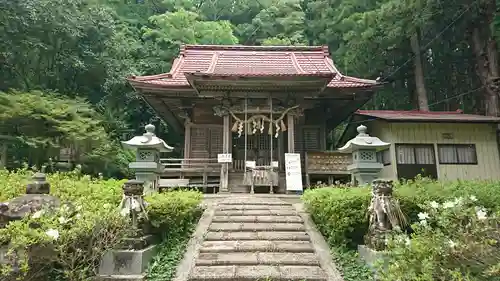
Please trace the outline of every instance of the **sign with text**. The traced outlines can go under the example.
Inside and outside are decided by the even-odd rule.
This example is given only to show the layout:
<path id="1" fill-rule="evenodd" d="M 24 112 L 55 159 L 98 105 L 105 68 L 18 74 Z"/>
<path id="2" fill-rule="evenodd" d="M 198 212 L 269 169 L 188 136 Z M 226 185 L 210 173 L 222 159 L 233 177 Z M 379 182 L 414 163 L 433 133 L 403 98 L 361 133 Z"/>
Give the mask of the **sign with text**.
<path id="1" fill-rule="evenodd" d="M 232 154 L 228 153 L 230 154 L 218 154 L 218 163 L 231 163 L 232 161 Z"/>
<path id="2" fill-rule="evenodd" d="M 250 169 L 256 168 L 256 162 L 254 161 L 246 161 L 246 167 L 248 168 L 252 168 Z"/>
<path id="3" fill-rule="evenodd" d="M 285 161 L 286 183 L 286 189 L 290 191 L 303 191 L 302 180 L 300 154 L 296 153 L 285 153 Z"/>

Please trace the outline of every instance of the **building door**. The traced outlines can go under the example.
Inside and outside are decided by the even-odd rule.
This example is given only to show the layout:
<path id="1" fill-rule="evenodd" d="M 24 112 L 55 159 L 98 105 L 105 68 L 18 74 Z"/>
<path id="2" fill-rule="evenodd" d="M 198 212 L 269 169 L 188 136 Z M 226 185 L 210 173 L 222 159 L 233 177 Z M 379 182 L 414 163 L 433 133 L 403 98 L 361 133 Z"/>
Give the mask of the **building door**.
<path id="1" fill-rule="evenodd" d="M 434 149 L 434 145 L 430 144 L 396 144 L 397 172 L 398 179 L 414 179 L 418 175 L 434 179 L 438 179 L 436 162 Z"/>

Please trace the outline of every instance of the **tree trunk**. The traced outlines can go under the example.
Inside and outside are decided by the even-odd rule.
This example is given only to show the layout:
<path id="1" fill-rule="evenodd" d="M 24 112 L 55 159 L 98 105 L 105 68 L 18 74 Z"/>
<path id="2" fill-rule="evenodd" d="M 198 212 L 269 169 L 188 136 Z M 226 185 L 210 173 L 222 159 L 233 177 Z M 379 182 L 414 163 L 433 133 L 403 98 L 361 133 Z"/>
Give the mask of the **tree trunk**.
<path id="1" fill-rule="evenodd" d="M 418 29 L 411 37 L 410 39 L 412 52 L 414 53 L 414 71 L 416 90 L 416 96 L 418 104 L 418 109 L 424 111 L 429 111 L 428 101 L 427 94 L 424 77 L 422 59 L 419 38 Z"/>
<path id="2" fill-rule="evenodd" d="M 484 88 L 483 93 L 483 100 L 485 107 L 485 114 L 489 116 L 499 116 L 499 103 L 498 99 L 499 95 L 498 82 L 499 77 L 498 72 L 498 61 L 495 42 L 491 35 L 487 31 L 487 35 L 481 36 L 480 26 L 476 23 L 472 29 L 471 40 L 473 49 L 476 59 L 476 71 Z M 483 31 L 485 28 L 489 29 L 489 26 L 483 27 Z"/>

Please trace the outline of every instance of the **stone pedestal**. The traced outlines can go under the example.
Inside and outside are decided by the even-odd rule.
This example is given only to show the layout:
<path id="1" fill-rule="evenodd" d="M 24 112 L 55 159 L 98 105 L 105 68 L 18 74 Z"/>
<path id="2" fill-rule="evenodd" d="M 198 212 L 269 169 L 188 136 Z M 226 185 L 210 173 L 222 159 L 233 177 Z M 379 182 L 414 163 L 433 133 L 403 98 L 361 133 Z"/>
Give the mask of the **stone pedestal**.
<path id="1" fill-rule="evenodd" d="M 388 264 L 388 262 L 384 252 L 382 251 L 377 251 L 372 249 L 365 245 L 358 245 L 358 250 L 359 256 L 362 262 L 364 262 L 373 272 L 375 276 L 375 280 L 377 280 L 379 270 L 378 272 L 379 264 L 381 263 L 383 264 L 383 268 L 387 268 Z"/>
<path id="2" fill-rule="evenodd" d="M 123 191 L 123 198 L 120 207 L 121 214 L 130 216 L 131 220 L 131 228 L 138 231 L 133 237 L 129 237 L 123 240 L 119 248 L 109 251 L 102 257 L 99 269 L 97 280 L 145 280 L 145 272 L 150 261 L 155 254 L 157 248 L 154 244 L 154 237 L 150 235 L 146 226 L 149 224 L 143 199 L 144 187 L 142 181 L 134 180 L 129 180 L 124 184 Z M 141 215 L 143 219 L 140 219 Z"/>
<path id="3" fill-rule="evenodd" d="M 99 268 L 98 280 L 145 280 L 145 272 L 149 263 L 157 251 L 157 245 L 151 245 L 143 249 L 137 250 L 114 250 L 107 253 L 102 258 Z"/>

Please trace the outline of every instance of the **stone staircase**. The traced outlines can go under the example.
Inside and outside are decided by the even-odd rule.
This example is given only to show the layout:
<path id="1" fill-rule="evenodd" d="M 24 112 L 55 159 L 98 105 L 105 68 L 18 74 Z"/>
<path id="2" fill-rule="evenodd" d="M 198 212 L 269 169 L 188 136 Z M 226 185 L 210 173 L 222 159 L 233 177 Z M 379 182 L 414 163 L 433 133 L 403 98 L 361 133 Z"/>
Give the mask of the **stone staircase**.
<path id="1" fill-rule="evenodd" d="M 236 281 L 277 280 L 281 281 L 306 280 L 316 281 L 331 280 L 340 280 L 329 278 L 322 267 L 314 246 L 306 229 L 303 218 L 292 204 L 284 202 L 276 198 L 249 197 L 228 198 L 222 199 L 215 204 L 213 216 L 196 255 L 195 260 L 187 279 L 191 281 L 213 280 Z"/>

